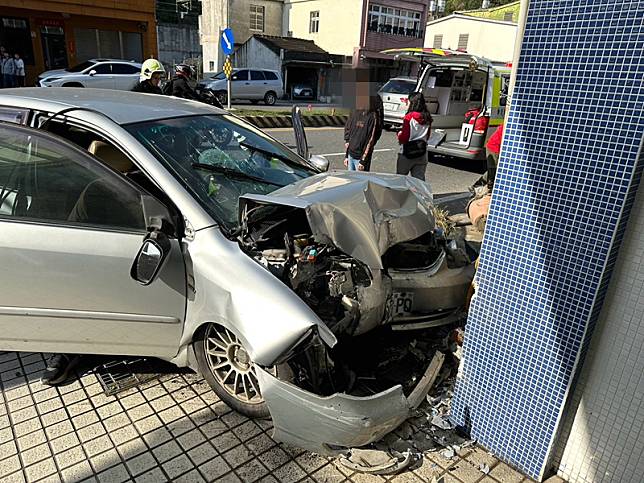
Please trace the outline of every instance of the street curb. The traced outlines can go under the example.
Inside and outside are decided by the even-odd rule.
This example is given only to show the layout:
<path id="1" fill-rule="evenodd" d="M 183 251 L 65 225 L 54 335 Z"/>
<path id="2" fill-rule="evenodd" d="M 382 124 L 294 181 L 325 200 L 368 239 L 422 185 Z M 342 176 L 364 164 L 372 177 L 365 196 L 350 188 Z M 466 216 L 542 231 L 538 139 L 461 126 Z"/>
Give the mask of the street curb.
<path id="1" fill-rule="evenodd" d="M 241 118 L 260 128 L 279 128 L 292 127 L 292 120 L 291 116 L 246 116 L 240 115 Z M 335 126 L 340 127 L 344 126 L 348 118 L 347 115 L 314 115 L 310 116 L 302 116 L 302 122 L 305 127 L 326 127 Z"/>

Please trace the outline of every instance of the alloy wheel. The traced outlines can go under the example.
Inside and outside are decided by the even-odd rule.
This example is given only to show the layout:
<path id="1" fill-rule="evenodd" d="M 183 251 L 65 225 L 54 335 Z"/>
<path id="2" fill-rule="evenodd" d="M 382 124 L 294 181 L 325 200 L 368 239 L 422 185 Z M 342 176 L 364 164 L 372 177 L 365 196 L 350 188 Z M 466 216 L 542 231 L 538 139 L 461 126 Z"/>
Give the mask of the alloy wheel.
<path id="1" fill-rule="evenodd" d="M 247 404 L 260 404 L 264 402 L 259 386 L 255 367 L 247 351 L 237 336 L 233 332 L 220 325 L 212 324 L 208 327 L 204 340 L 205 350 L 210 370 L 217 381 L 231 396 Z"/>

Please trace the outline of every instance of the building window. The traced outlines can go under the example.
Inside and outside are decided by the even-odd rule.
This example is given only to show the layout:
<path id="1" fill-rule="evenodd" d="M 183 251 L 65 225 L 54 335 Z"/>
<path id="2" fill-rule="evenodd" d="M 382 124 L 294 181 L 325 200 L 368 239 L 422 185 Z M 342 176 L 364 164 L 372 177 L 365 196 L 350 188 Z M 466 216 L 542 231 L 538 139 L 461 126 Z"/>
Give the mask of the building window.
<path id="1" fill-rule="evenodd" d="M 213 61 L 209 61 L 209 71 L 212 72 L 215 70 L 215 62 Z"/>
<path id="2" fill-rule="evenodd" d="M 423 31 L 421 28 L 421 12 L 378 5 L 370 5 L 368 19 L 368 31 L 418 38 L 423 38 Z"/>
<path id="3" fill-rule="evenodd" d="M 319 29 L 319 11 L 311 11 L 310 13 L 310 17 L 309 32 L 312 33 L 318 33 Z"/>
<path id="4" fill-rule="evenodd" d="M 469 34 L 461 34 L 459 35 L 458 46 L 458 50 L 466 51 L 467 49 L 468 42 L 469 38 Z"/>
<path id="5" fill-rule="evenodd" d="M 438 48 L 438 49 L 442 48 L 443 35 L 441 34 L 436 34 L 438 35 L 434 35 L 433 44 L 433 48 Z"/>
<path id="6" fill-rule="evenodd" d="M 504 16 L 504 20 L 512 22 L 514 19 L 513 12 L 505 12 Z"/>
<path id="7" fill-rule="evenodd" d="M 264 32 L 264 20 L 265 10 L 264 6 L 254 5 L 250 5 L 250 24 L 249 29 L 255 31 Z"/>

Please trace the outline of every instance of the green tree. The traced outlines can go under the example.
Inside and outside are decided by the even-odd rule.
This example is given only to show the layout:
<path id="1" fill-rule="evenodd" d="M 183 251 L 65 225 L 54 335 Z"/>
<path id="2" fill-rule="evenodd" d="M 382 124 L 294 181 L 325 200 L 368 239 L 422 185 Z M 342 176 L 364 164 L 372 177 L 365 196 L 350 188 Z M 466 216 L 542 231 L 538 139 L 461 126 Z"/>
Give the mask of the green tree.
<path id="1" fill-rule="evenodd" d="M 481 8 L 482 0 L 447 0 L 446 5 L 446 16 L 456 11 L 469 10 L 477 9 Z M 490 0 L 490 7 L 501 6 L 510 3 L 516 0 Z"/>

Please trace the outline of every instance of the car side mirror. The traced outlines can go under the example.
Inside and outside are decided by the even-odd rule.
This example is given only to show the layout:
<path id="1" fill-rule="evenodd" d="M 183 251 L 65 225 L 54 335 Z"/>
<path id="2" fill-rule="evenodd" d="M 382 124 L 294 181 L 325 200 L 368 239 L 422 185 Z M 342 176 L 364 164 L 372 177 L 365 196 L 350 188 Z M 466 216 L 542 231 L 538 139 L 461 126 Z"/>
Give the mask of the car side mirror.
<path id="1" fill-rule="evenodd" d="M 88 74 L 89 76 L 93 76 L 97 74 L 96 70 L 90 70 Z"/>
<path id="2" fill-rule="evenodd" d="M 309 159 L 310 163 L 312 164 L 318 169 L 322 172 L 324 172 L 328 171 L 330 164 L 328 159 L 323 156 L 319 155 L 311 155 Z"/>
<path id="3" fill-rule="evenodd" d="M 148 285 L 154 281 L 168 256 L 171 250 L 171 244 L 169 238 L 162 232 L 155 229 L 146 236 L 142 245 L 132 265 L 130 274 L 133 279 L 144 285 Z"/>

